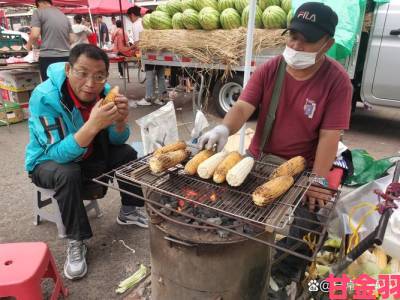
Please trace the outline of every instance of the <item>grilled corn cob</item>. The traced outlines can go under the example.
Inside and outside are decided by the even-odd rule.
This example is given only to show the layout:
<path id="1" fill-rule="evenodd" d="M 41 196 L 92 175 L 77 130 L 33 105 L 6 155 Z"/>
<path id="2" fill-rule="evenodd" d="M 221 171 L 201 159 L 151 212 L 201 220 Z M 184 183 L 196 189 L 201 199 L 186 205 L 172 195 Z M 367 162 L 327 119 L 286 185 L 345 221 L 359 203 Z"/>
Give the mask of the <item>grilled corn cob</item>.
<path id="1" fill-rule="evenodd" d="M 305 170 L 306 166 L 306 160 L 301 156 L 297 156 L 282 164 L 273 171 L 270 178 L 274 178 L 282 176 L 294 176 L 300 173 Z"/>
<path id="2" fill-rule="evenodd" d="M 256 205 L 260 206 L 264 206 L 268 204 L 286 192 L 293 185 L 294 181 L 293 177 L 289 176 L 281 176 L 271 180 L 256 188 L 252 195 L 253 201 Z"/>
<path id="3" fill-rule="evenodd" d="M 224 159 L 217 167 L 213 175 L 213 181 L 216 183 L 222 183 L 225 181 L 228 171 L 236 165 L 242 158 L 242 157 L 237 151 L 233 151 L 228 154 Z"/>
<path id="4" fill-rule="evenodd" d="M 200 163 L 201 163 L 210 157 L 214 154 L 214 152 L 210 150 L 203 150 L 196 154 L 185 166 L 185 170 L 184 168 L 185 173 L 191 175 L 195 175 L 197 171 L 197 169 Z"/>
<path id="5" fill-rule="evenodd" d="M 217 153 L 207 159 L 201 163 L 200 164 L 197 169 L 197 172 L 200 177 L 204 179 L 208 179 L 212 177 L 215 171 L 218 166 L 228 154 L 228 153 L 223 151 L 218 153 Z"/>
<path id="6" fill-rule="evenodd" d="M 111 102 L 114 102 L 116 97 L 119 93 L 119 88 L 120 87 L 117 86 L 113 87 L 102 101 L 101 104 L 101 106 L 105 105 Z"/>
<path id="7" fill-rule="evenodd" d="M 229 170 L 226 176 L 226 180 L 229 185 L 232 186 L 236 187 L 241 185 L 251 171 L 255 163 L 253 158 L 251 157 L 245 157 L 240 161 L 232 168 Z"/>
<path id="8" fill-rule="evenodd" d="M 156 156 L 170 152 L 179 150 L 183 150 L 186 149 L 186 143 L 182 141 L 180 141 L 167 145 L 155 150 L 153 154 L 153 156 Z"/>
<path id="9" fill-rule="evenodd" d="M 149 161 L 150 169 L 153 173 L 159 173 L 164 171 L 170 168 L 175 166 L 183 161 L 188 157 L 190 152 L 187 150 L 176 150 L 178 151 L 174 151 L 151 157 Z"/>

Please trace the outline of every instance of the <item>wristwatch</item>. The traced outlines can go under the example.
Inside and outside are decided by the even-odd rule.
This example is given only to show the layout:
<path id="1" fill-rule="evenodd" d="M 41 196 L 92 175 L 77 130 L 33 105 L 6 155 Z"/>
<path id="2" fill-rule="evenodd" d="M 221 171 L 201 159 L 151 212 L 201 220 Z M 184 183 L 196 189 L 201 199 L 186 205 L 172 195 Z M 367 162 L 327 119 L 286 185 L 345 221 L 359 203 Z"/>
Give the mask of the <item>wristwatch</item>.
<path id="1" fill-rule="evenodd" d="M 320 185 L 324 187 L 328 187 L 329 184 L 327 179 L 324 177 L 320 176 L 316 176 L 314 179 L 313 183 L 319 184 Z"/>

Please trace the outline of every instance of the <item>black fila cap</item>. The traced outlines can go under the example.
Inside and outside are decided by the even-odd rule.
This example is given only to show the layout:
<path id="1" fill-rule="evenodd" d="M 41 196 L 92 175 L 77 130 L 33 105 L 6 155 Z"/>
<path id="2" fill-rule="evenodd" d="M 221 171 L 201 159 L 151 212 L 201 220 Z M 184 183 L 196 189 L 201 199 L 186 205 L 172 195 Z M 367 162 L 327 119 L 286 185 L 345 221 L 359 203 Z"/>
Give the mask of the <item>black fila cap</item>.
<path id="1" fill-rule="evenodd" d="M 336 26 L 338 22 L 338 17 L 336 13 L 328 6 L 322 3 L 316 2 L 306 2 L 299 7 L 296 11 L 292 19 L 290 24 L 285 32 L 288 30 L 296 31 L 302 34 L 308 42 L 316 42 L 321 39 L 325 35 L 334 36 Z"/>

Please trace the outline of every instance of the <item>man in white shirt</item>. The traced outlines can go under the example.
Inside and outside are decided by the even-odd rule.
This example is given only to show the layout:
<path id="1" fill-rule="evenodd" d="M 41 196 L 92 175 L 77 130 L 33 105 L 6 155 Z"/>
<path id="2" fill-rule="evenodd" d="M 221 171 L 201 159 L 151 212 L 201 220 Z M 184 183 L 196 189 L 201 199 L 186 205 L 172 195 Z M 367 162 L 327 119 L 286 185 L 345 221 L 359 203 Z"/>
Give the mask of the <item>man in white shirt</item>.
<path id="1" fill-rule="evenodd" d="M 133 43 L 137 48 L 139 40 L 139 35 L 143 30 L 142 20 L 140 12 L 140 7 L 136 6 L 135 6 L 128 8 L 127 15 L 133 24 L 132 27 L 132 39 Z"/>
<path id="2" fill-rule="evenodd" d="M 146 79 L 146 93 L 144 98 L 136 102 L 137 105 L 142 106 L 149 106 L 153 104 L 160 105 L 164 105 L 168 99 L 168 94 L 166 88 L 164 73 L 165 73 L 165 68 L 162 66 L 145 65 Z M 138 6 L 134 6 L 128 9 L 127 14 L 133 24 L 133 28 L 132 37 L 133 43 L 137 48 L 139 45 L 139 35 L 143 30 L 141 15 L 141 8 Z M 154 82 L 156 77 L 157 79 L 158 85 L 158 90 L 157 97 L 155 97 L 155 87 Z M 146 12 L 150 14 L 150 11 Z"/>

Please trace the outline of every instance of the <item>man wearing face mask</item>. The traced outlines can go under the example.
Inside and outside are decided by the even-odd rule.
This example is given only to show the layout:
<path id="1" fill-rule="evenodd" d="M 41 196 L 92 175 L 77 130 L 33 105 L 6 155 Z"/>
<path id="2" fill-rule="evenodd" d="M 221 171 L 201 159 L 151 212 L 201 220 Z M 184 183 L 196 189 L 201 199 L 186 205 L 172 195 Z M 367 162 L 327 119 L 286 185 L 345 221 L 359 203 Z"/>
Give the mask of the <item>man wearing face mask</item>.
<path id="1" fill-rule="evenodd" d="M 349 78 L 344 68 L 339 63 L 324 55 L 334 43 L 333 37 L 338 20 L 336 13 L 328 6 L 315 2 L 308 2 L 300 6 L 295 13 L 290 25 L 287 30 L 289 34 L 283 54 L 269 60 L 258 68 L 253 74 L 239 99 L 226 115 L 222 123 L 203 135 L 200 139 L 201 147 L 212 148 L 215 144 L 219 152 L 224 148 L 229 136 L 237 132 L 254 112 L 258 107 L 260 112 L 254 137 L 248 150 L 249 154 L 256 158 L 260 158 L 260 154 L 272 154 L 287 159 L 300 155 L 306 158 L 309 167 L 318 177 L 318 183 L 323 186 L 328 186 L 327 178 L 336 156 L 341 131 L 349 128 L 349 124 L 351 108 L 352 86 Z M 281 87 L 279 100 L 272 128 L 264 147 L 261 146 L 263 133 L 278 72 L 279 65 L 284 62 L 286 66 Z M 314 188 L 308 192 L 305 203 L 311 212 L 324 206 L 329 197 L 320 193 L 318 188 Z M 300 260 L 293 259 L 286 264 L 282 262 L 279 269 L 285 273 L 283 277 L 289 279 L 295 271 L 306 267 Z M 297 234 L 301 239 L 304 231 Z"/>

